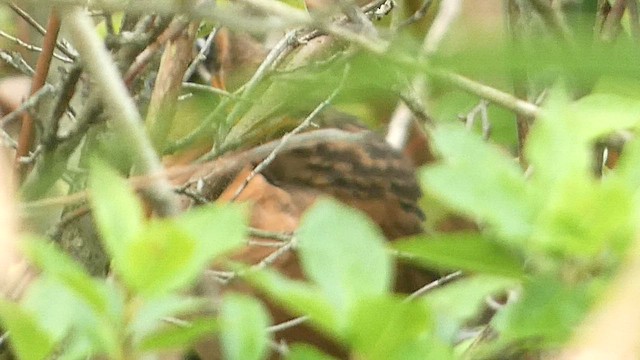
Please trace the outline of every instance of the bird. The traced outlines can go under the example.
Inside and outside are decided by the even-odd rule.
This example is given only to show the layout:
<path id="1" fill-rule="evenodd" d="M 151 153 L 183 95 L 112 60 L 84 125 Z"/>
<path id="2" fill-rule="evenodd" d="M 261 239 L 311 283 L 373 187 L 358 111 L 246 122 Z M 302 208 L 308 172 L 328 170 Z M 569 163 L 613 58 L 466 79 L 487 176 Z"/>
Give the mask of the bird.
<path id="1" fill-rule="evenodd" d="M 250 214 L 249 225 L 253 228 L 269 232 L 284 233 L 294 233 L 299 225 L 302 215 L 321 197 L 331 197 L 365 214 L 377 225 L 388 240 L 392 241 L 403 237 L 422 233 L 425 217 L 419 205 L 422 193 L 416 177 L 414 164 L 405 154 L 392 148 L 385 141 L 383 137 L 353 122 L 351 118 L 342 115 L 332 116 L 332 131 L 346 136 L 327 136 L 314 138 L 313 134 L 323 130 L 313 130 L 304 134 L 310 139 L 279 151 L 274 159 L 259 173 L 247 180 L 258 165 L 264 161 L 264 155 L 246 163 L 231 179 L 219 195 L 213 195 L 217 202 L 245 202 L 250 204 Z M 289 343 L 302 342 L 311 344 L 338 358 L 348 358 L 348 353 L 339 343 L 317 332 L 306 323 L 274 334 L 277 340 Z M 254 267 L 279 249 L 260 245 L 260 239 L 254 237 L 250 243 L 230 256 L 231 260 Z M 408 293 L 433 280 L 433 274 L 403 266 L 397 270 L 396 291 Z M 266 303 L 274 323 L 282 323 L 295 317 L 257 292 L 239 279 L 222 288 L 220 292 L 237 291 L 254 295 Z M 292 250 L 281 254 L 269 264 L 270 268 L 294 280 L 305 280 L 297 254 Z M 219 350 L 215 342 L 208 341 L 198 345 L 201 359 L 219 358 Z M 349 134 L 358 136 L 353 139 Z"/>

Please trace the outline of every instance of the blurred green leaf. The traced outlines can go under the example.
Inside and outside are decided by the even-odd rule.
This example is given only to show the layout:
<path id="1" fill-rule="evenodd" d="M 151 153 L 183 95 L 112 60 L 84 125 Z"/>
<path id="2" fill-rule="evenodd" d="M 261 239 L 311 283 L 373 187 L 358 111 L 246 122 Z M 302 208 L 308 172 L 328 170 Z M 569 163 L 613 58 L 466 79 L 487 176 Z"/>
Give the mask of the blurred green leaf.
<path id="1" fill-rule="evenodd" d="M 263 305 L 255 299 L 245 296 L 234 294 L 226 294 L 223 300 L 220 316 L 221 330 L 221 339 L 223 351 L 225 355 L 225 359 L 234 360 L 254 360 L 266 358 L 267 353 L 267 348 L 269 337 L 267 331 L 270 321 L 269 317 Z"/>
<path id="2" fill-rule="evenodd" d="M 147 351 L 154 351 L 174 349 L 183 349 L 189 347 L 204 336 L 208 335 L 212 336 L 214 332 L 218 329 L 217 319 L 204 317 L 195 320 L 184 326 L 180 325 L 168 324 L 159 330 L 149 334 L 142 340 L 139 346 L 140 350 Z"/>
<path id="3" fill-rule="evenodd" d="M 96 160 L 92 164 L 89 180 L 89 185 L 91 192 L 90 198 L 93 215 L 107 250 L 115 257 L 119 257 L 129 244 L 141 231 L 143 227 L 143 213 L 141 204 L 133 191 L 124 180 L 118 176 L 102 162 Z"/>
<path id="4" fill-rule="evenodd" d="M 524 177 L 516 162 L 491 145 L 482 141 L 480 137 L 466 130 L 461 126 L 442 124 L 432 132 L 433 143 L 443 158 L 443 162 L 423 169 L 419 175 L 424 189 L 437 198 L 463 213 L 493 225 L 502 237 L 511 241 L 526 238 L 531 232 L 531 222 L 535 213 L 535 207 L 532 206 Z"/>
<path id="5" fill-rule="evenodd" d="M 206 300 L 171 294 L 157 298 L 145 299 L 135 299 L 132 301 L 136 306 L 135 316 L 128 322 L 128 332 L 134 335 L 134 340 L 139 339 L 156 330 L 161 327 L 165 322 L 163 319 L 177 316 L 188 313 L 193 313 L 197 310 L 204 307 Z"/>
<path id="6" fill-rule="evenodd" d="M 247 208 L 241 204 L 228 204 L 222 205 L 213 203 L 205 205 L 191 210 L 181 215 L 174 220 L 177 226 L 196 241 L 196 262 L 198 267 L 208 264 L 212 258 L 223 254 L 245 243 L 247 231 Z"/>
<path id="7" fill-rule="evenodd" d="M 570 286 L 553 277 L 539 277 L 525 284 L 521 298 L 518 302 L 508 306 L 497 314 L 494 323 L 497 329 L 502 335 L 502 340 L 507 341 L 525 340 L 532 341 L 537 341 L 547 345 L 560 345 L 566 340 L 585 315 L 593 298 L 588 286 L 582 284 Z"/>
<path id="8" fill-rule="evenodd" d="M 109 307 L 106 294 L 107 288 L 97 281 L 91 278 L 83 268 L 67 255 L 58 249 L 51 243 L 43 239 L 31 239 L 27 244 L 26 251 L 29 258 L 42 270 L 45 275 L 58 279 L 79 297 L 88 304 L 96 314 L 105 315 L 108 313 Z"/>
<path id="9" fill-rule="evenodd" d="M 589 140 L 594 139 L 612 132 L 618 130 L 637 128 L 640 121 L 640 99 L 614 94 L 607 94 L 595 93 L 581 98 L 572 104 L 571 109 L 574 115 L 571 119 L 577 127 L 579 137 Z"/>
<path id="10" fill-rule="evenodd" d="M 268 296 L 276 302 L 289 310 L 295 315 L 308 315 L 311 323 L 323 331 L 332 334 L 340 335 L 344 332 L 346 325 L 346 318 L 338 316 L 324 293 L 307 283 L 288 279 L 281 275 L 272 271 L 267 270 L 263 270 L 259 272 L 247 275 L 247 279 L 253 286 L 266 292 Z"/>
<path id="11" fill-rule="evenodd" d="M 23 360 L 39 360 L 47 358 L 53 350 L 54 345 L 52 340 L 44 329 L 38 324 L 38 320 L 17 305 L 0 299 L 0 317 L 4 330 L 9 332 L 9 338 L 17 358 Z"/>
<path id="12" fill-rule="evenodd" d="M 145 227 L 133 240 L 121 247 L 119 256 L 114 255 L 113 265 L 128 285 L 145 296 L 155 296 L 182 288 L 192 282 L 215 257 L 243 244 L 246 228 L 244 206 L 229 206 L 209 205 L 188 212 L 176 218 L 151 221 Z"/>
<path id="13" fill-rule="evenodd" d="M 394 248 L 400 251 L 402 256 L 406 255 L 409 260 L 428 267 L 436 267 L 451 270 L 463 269 L 469 271 L 499 275 L 517 278 L 524 276 L 523 261 L 511 251 L 502 245 L 490 240 L 478 233 L 449 233 L 433 236 L 418 236 L 397 241 L 392 244 Z"/>
<path id="14" fill-rule="evenodd" d="M 546 105 L 542 116 L 537 120 L 530 133 L 526 149 L 528 159 L 534 167 L 534 179 L 538 181 L 542 187 L 541 192 L 550 192 L 554 195 L 553 186 L 560 185 L 569 178 L 584 178 L 591 177 L 592 155 L 591 146 L 597 138 L 611 133 L 617 130 L 622 130 L 636 127 L 640 119 L 640 100 L 612 94 L 594 94 L 586 96 L 574 102 L 570 102 L 566 94 L 559 87 L 552 94 Z"/>
<path id="15" fill-rule="evenodd" d="M 123 328 L 124 316 L 121 297 L 113 291 L 107 291 L 106 286 L 102 287 L 105 302 L 111 304 L 109 313 L 98 313 L 87 300 L 82 297 L 64 282 L 48 275 L 43 275 L 31 285 L 23 300 L 23 306 L 37 316 L 43 329 L 47 331 L 53 341 L 66 343 L 60 355 L 70 356 L 74 354 L 84 357 L 94 354 L 107 354 L 111 357 L 117 357 L 122 350 L 120 342 L 121 336 L 120 330 Z"/>
<path id="16" fill-rule="evenodd" d="M 419 302 L 406 302 L 397 298 L 387 296 L 359 301 L 352 314 L 348 339 L 357 358 L 386 360 L 423 359 L 427 358 L 429 351 L 433 322 L 430 312 L 424 304 Z"/>
<path id="17" fill-rule="evenodd" d="M 569 181 L 555 197 L 549 199 L 547 205 L 540 215 L 539 222 L 531 243 L 542 247 L 546 254 L 552 253 L 559 254 L 569 257 L 580 257 L 586 260 L 593 260 L 595 256 L 605 251 L 612 251 L 619 255 L 632 238 L 636 227 L 634 223 L 636 219 L 632 196 L 625 186 L 617 182 L 611 181 L 596 182 L 574 179 Z"/>
<path id="18" fill-rule="evenodd" d="M 484 308 L 487 297 L 499 295 L 506 290 L 516 287 L 520 283 L 510 279 L 494 276 L 482 275 L 472 275 L 438 288 L 428 293 L 422 298 L 424 302 L 428 304 L 436 320 L 437 332 L 441 337 L 450 341 L 455 341 L 461 327 L 468 321 L 478 317 Z"/>
<path id="19" fill-rule="evenodd" d="M 299 242 L 299 253 L 305 274 L 320 287 L 337 311 L 344 313 L 353 302 L 362 297 L 369 297 L 384 294 L 390 289 L 392 278 L 392 261 L 384 246 L 385 239 L 369 218 L 354 210 L 331 200 L 319 200 L 303 217 L 297 235 Z"/>
<path id="20" fill-rule="evenodd" d="M 114 256 L 112 264 L 122 278 L 129 287 L 142 295 L 151 297 L 160 295 L 181 288 L 196 278 L 203 269 L 195 266 L 196 254 L 196 243 L 189 235 L 170 221 L 155 221 L 149 223 L 142 232 L 121 250 L 120 256 Z"/>
<path id="21" fill-rule="evenodd" d="M 331 356 L 310 345 L 303 343 L 294 343 L 290 348 L 288 353 L 286 357 L 287 360 L 331 360 L 336 359 Z"/>

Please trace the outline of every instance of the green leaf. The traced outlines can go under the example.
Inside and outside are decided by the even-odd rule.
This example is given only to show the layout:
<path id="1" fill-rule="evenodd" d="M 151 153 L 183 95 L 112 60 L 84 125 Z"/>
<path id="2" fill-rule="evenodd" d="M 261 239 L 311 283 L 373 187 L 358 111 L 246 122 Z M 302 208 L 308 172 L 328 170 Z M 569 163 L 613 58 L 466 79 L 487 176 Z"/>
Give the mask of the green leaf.
<path id="1" fill-rule="evenodd" d="M 520 283 L 513 280 L 500 277 L 481 275 L 472 275 L 433 290 L 425 295 L 422 299 L 425 303 L 429 305 L 431 310 L 437 317 L 437 331 L 439 335 L 448 340 L 453 342 L 459 333 L 460 327 L 464 326 L 469 320 L 476 319 L 480 316 L 480 312 L 485 308 L 485 303 L 488 296 L 498 295 L 511 288 L 517 287 Z"/>
<path id="2" fill-rule="evenodd" d="M 436 267 L 451 270 L 463 269 L 464 270 L 519 278 L 524 275 L 523 266 L 523 261 L 505 246 L 490 240 L 478 233 L 450 233 L 433 236 L 419 236 L 394 242 L 391 246 L 400 251 L 402 256 L 406 256 L 409 260 L 428 267 Z"/>
<path id="3" fill-rule="evenodd" d="M 597 183 L 591 180 L 572 179 L 568 181 L 562 192 L 549 200 L 547 205 L 541 215 L 531 242 L 542 249 L 545 254 L 553 253 L 571 257 L 580 257 L 587 260 L 592 260 L 594 256 L 611 250 L 620 255 L 632 238 L 636 227 L 637 218 L 634 214 L 633 196 L 626 187 L 613 179 Z"/>
<path id="4" fill-rule="evenodd" d="M 244 243 L 246 227 L 246 212 L 242 206 L 227 206 L 211 205 L 188 212 L 174 219 L 167 219 L 152 221 L 130 241 L 121 247 L 119 256 L 114 256 L 113 266 L 131 288 L 147 296 L 155 296 L 182 288 L 195 280 L 215 257 L 228 251 Z"/>
<path id="5" fill-rule="evenodd" d="M 554 277 L 539 277 L 525 285 L 520 301 L 508 306 L 498 313 L 494 322 L 504 341 L 527 340 L 541 341 L 548 346 L 557 346 L 567 340 L 582 320 L 593 300 L 593 295 L 588 286 L 584 285 L 577 285 L 573 287 L 562 283 Z"/>
<path id="6" fill-rule="evenodd" d="M 281 275 L 275 272 L 267 270 L 262 271 L 247 275 L 246 279 L 255 287 L 262 290 L 272 299 L 277 303 L 290 311 L 294 315 L 308 315 L 312 324 L 317 328 L 327 333 L 337 335 L 345 331 L 346 323 L 346 317 L 339 318 L 334 309 L 324 293 L 307 283 L 288 279 Z"/>
<path id="7" fill-rule="evenodd" d="M 286 357 L 287 360 L 333 360 L 336 359 L 327 354 L 308 344 L 302 343 L 294 343 L 290 348 L 288 353 Z"/>
<path id="8" fill-rule="evenodd" d="M 221 329 L 221 339 L 223 351 L 225 355 L 224 359 L 237 360 L 256 360 L 265 358 L 267 354 L 268 337 L 267 328 L 271 322 L 264 306 L 255 299 L 245 296 L 234 294 L 227 294 L 223 300 L 220 317 Z"/>
<path id="9" fill-rule="evenodd" d="M 432 333 L 433 321 L 428 308 L 421 302 L 407 302 L 397 298 L 389 297 L 380 297 L 375 299 L 361 300 L 356 306 L 351 317 L 350 328 L 348 340 L 356 354 L 356 358 L 388 360 L 395 359 L 425 359 L 428 353 L 429 344 Z"/>
<path id="10" fill-rule="evenodd" d="M 128 185 L 125 180 L 117 176 L 115 172 L 99 161 L 93 161 L 89 181 L 89 185 L 91 194 L 90 199 L 93 215 L 107 250 L 115 257 L 119 257 L 129 243 L 143 230 L 143 213 L 141 204 L 133 191 Z"/>
<path id="11" fill-rule="evenodd" d="M 168 295 L 159 298 L 143 299 L 134 299 L 140 303 L 136 308 L 135 316 L 129 321 L 128 328 L 128 332 L 134 335 L 134 339 L 139 339 L 156 330 L 165 324 L 164 318 L 173 317 L 188 313 L 193 313 L 197 310 L 203 308 L 206 304 L 206 300 L 176 295 Z"/>
<path id="12" fill-rule="evenodd" d="M 110 312 L 105 314 L 98 313 L 87 301 L 65 283 L 53 277 L 43 275 L 30 286 L 23 300 L 24 308 L 29 310 L 39 320 L 40 324 L 48 333 L 52 340 L 59 342 L 64 341 L 65 345 L 62 355 L 70 351 L 85 357 L 92 354 L 108 354 L 115 358 L 121 351 L 120 342 L 123 317 L 122 298 L 112 292 L 104 291 L 105 302 L 111 303 Z"/>
<path id="13" fill-rule="evenodd" d="M 176 225 L 180 227 L 183 231 L 196 240 L 198 250 L 195 252 L 198 257 L 199 267 L 210 262 L 212 258 L 223 254 L 245 243 L 247 231 L 247 208 L 241 204 L 228 204 L 222 205 L 213 203 L 205 205 L 191 210 L 181 215 L 175 219 Z"/>
<path id="14" fill-rule="evenodd" d="M 435 147 L 442 155 L 444 163 L 424 168 L 420 175 L 423 188 L 432 195 L 460 212 L 493 225 L 502 237 L 511 241 L 526 238 L 531 232 L 531 221 L 535 213 L 535 207 L 532 206 L 523 174 L 514 161 L 496 148 L 484 142 L 477 136 L 459 126 L 440 125 L 432 134 Z"/>
<path id="15" fill-rule="evenodd" d="M 356 299 L 384 294 L 389 290 L 392 282 L 392 261 L 384 246 L 384 237 L 367 216 L 334 201 L 324 199 L 317 202 L 304 216 L 297 234 L 299 241 L 299 252 L 303 269 L 306 275 L 319 286 L 338 311 L 345 312 Z"/>
<path id="16" fill-rule="evenodd" d="M 161 295 L 185 286 L 191 282 L 204 270 L 196 265 L 196 256 L 197 247 L 195 241 L 179 227 L 167 220 L 150 222 L 142 232 L 126 246 L 122 248 L 120 256 L 114 257 L 112 264 L 127 285 L 141 295 L 150 297 Z"/>
<path id="17" fill-rule="evenodd" d="M 19 306 L 14 304 L 0 299 L 0 317 L 4 330 L 9 332 L 10 336 L 10 342 L 18 359 L 25 360 L 39 360 L 47 358 L 53 349 L 53 343 L 46 331 L 40 327 L 35 318 Z"/>
<path id="18" fill-rule="evenodd" d="M 187 348 L 206 335 L 212 335 L 219 328 L 215 318 L 199 318 L 184 326 L 169 324 L 163 327 L 163 328 L 148 335 L 140 342 L 139 349 L 143 351 L 158 351 L 174 349 L 182 349 Z"/>
<path id="19" fill-rule="evenodd" d="M 50 276 L 59 280 L 63 283 L 79 297 L 83 299 L 92 309 L 97 314 L 104 315 L 108 313 L 108 305 L 105 293 L 108 290 L 98 282 L 90 277 L 84 269 L 67 255 L 58 249 L 51 243 L 43 239 L 32 239 L 27 242 L 26 252 L 28 257 L 39 267 L 40 267 L 45 275 Z"/>
<path id="20" fill-rule="evenodd" d="M 607 94 L 598 93 L 585 96 L 570 104 L 570 111 L 572 116 L 568 118 L 570 124 L 575 129 L 571 134 L 573 140 L 575 138 L 586 141 L 590 141 L 618 130 L 637 128 L 640 121 L 640 100 L 635 97 L 630 97 L 612 94 Z"/>
<path id="21" fill-rule="evenodd" d="M 527 158 L 534 167 L 534 178 L 540 182 L 542 194 L 551 192 L 550 198 L 555 194 L 552 187 L 556 184 L 561 184 L 571 178 L 585 179 L 591 177 L 592 145 L 595 140 L 614 131 L 632 128 L 637 128 L 640 117 L 640 101 L 634 98 L 611 94 L 591 94 L 576 101 L 571 102 L 561 89 L 555 89 L 545 107 L 543 114 L 536 122 L 532 128 L 528 138 L 526 150 Z"/>

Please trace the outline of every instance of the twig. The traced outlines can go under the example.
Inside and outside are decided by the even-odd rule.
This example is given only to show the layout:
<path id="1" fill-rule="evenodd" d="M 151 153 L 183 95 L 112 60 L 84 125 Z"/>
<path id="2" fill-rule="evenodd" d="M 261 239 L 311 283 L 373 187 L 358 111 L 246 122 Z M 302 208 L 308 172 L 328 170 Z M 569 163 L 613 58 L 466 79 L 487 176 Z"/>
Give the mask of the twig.
<path id="1" fill-rule="evenodd" d="M 4 127 L 7 124 L 16 120 L 23 112 L 28 111 L 38 105 L 41 100 L 51 95 L 54 91 L 54 87 L 50 84 L 45 84 L 44 86 L 34 93 L 15 110 L 1 118 L 0 119 L 0 128 Z"/>
<path id="2" fill-rule="evenodd" d="M 540 111 L 539 107 L 529 102 L 517 98 L 510 94 L 501 91 L 492 87 L 474 81 L 461 75 L 441 70 L 433 70 L 428 73 L 439 79 L 447 82 L 465 91 L 478 96 L 508 109 L 514 112 L 528 117 L 535 118 L 540 115 Z"/>
<path id="3" fill-rule="evenodd" d="M 457 271 L 446 275 L 422 287 L 411 294 L 404 299 L 405 302 L 409 302 L 414 300 L 424 295 L 434 289 L 462 276 L 462 271 Z"/>
<path id="4" fill-rule="evenodd" d="M 35 160 L 42 152 L 43 147 L 39 145 L 35 148 L 35 150 L 31 152 L 26 156 L 22 157 L 21 156 L 18 160 L 19 163 L 23 165 L 28 165 L 32 164 Z"/>
<path id="5" fill-rule="evenodd" d="M 154 54 L 162 48 L 167 42 L 176 38 L 182 33 L 189 23 L 187 20 L 181 17 L 176 17 L 166 30 L 152 43 L 143 50 L 135 59 L 133 64 L 128 69 L 123 77 L 125 83 L 129 88 L 133 81 L 143 70 L 152 58 Z"/>
<path id="6" fill-rule="evenodd" d="M 253 237 L 277 240 L 282 242 L 286 241 L 290 241 L 292 239 L 293 235 L 289 233 L 273 232 L 255 228 L 249 228 L 249 235 Z"/>
<path id="7" fill-rule="evenodd" d="M 516 56 L 524 52 L 523 30 L 520 23 L 523 16 L 522 11 L 516 0 L 510 0 L 505 3 L 505 12 L 507 17 L 506 26 L 509 37 L 509 44 L 508 50 L 511 55 Z M 519 163 L 522 169 L 528 169 L 528 163 L 524 152 L 526 141 L 528 136 L 531 118 L 522 114 L 516 114 L 517 142 L 517 151 Z M 510 74 L 515 96 L 521 99 L 529 99 L 529 91 L 526 84 L 528 83 L 528 74 L 526 70 L 512 67 Z"/>
<path id="8" fill-rule="evenodd" d="M 71 68 L 61 87 L 59 96 L 56 102 L 48 125 L 44 130 L 45 131 L 41 142 L 45 147 L 51 147 L 56 140 L 59 127 L 59 120 L 67 108 L 75 92 L 75 88 L 80 78 L 83 69 L 79 66 L 76 66 Z"/>
<path id="9" fill-rule="evenodd" d="M 13 36 L 1 30 L 0 31 L 0 36 L 1 36 L 17 44 L 18 45 L 23 47 L 30 51 L 37 52 L 42 52 L 42 48 L 25 42 L 16 37 Z M 54 53 L 53 57 L 57 58 L 57 59 L 66 63 L 73 63 L 74 61 L 73 59 Z"/>
<path id="10" fill-rule="evenodd" d="M 230 98 L 236 100 L 239 98 L 236 95 L 224 90 L 213 87 L 209 85 L 206 85 L 188 82 L 183 82 L 182 85 L 183 88 L 189 90 L 198 90 L 208 92 L 212 94 L 218 95 Z"/>
<path id="11" fill-rule="evenodd" d="M 153 185 L 156 180 L 168 178 L 172 179 L 191 175 L 193 180 L 186 182 L 185 186 L 191 186 L 197 183 L 230 176 L 240 171 L 246 164 L 262 160 L 280 144 L 280 139 L 242 152 L 227 155 L 210 162 L 161 170 L 143 175 L 135 176 L 128 179 L 131 186 L 138 190 L 146 188 Z M 333 140 L 357 144 L 362 142 L 367 137 L 361 133 L 351 133 L 346 131 L 334 129 L 322 129 L 300 134 L 290 138 L 285 147 L 287 151 L 302 147 L 307 147 L 310 142 Z M 54 206 L 71 205 L 86 200 L 89 193 L 83 190 L 73 194 L 21 203 L 21 211 L 26 212 Z"/>
<path id="12" fill-rule="evenodd" d="M 184 75 L 182 80 L 186 83 L 193 74 L 200 63 L 205 60 L 209 53 L 213 42 L 218 33 L 219 29 L 218 27 L 214 27 L 207 37 L 202 47 L 187 69 Z"/>
<path id="13" fill-rule="evenodd" d="M 0 49 L 0 59 L 13 67 L 20 72 L 30 77 L 34 75 L 35 71 L 22 57 L 19 53 L 15 52 L 8 52 Z"/>
<path id="14" fill-rule="evenodd" d="M 268 334 L 269 333 L 274 333 L 288 329 L 299 325 L 309 320 L 309 316 L 302 316 L 295 318 L 269 327 L 267 329 Z"/>
<path id="15" fill-rule="evenodd" d="M 320 104 L 295 128 L 290 132 L 286 134 L 281 138 L 280 142 L 267 157 L 254 168 L 234 194 L 230 201 L 235 201 L 241 193 L 248 185 L 251 180 L 273 162 L 278 154 L 284 147 L 289 139 L 293 136 L 299 133 L 311 125 L 316 116 L 321 112 L 329 105 L 342 89 L 345 80 L 349 71 L 349 66 L 347 65 L 345 69 L 340 83 L 328 97 Z"/>
<path id="16" fill-rule="evenodd" d="M 428 12 L 433 2 L 432 0 L 424 0 L 424 1 L 420 8 L 413 14 L 397 26 L 394 30 L 396 31 L 401 30 L 406 27 L 418 21 L 424 17 Z"/>
<path id="17" fill-rule="evenodd" d="M 425 111 L 422 99 L 428 94 L 428 84 L 425 76 L 420 75 L 414 78 L 409 87 L 403 92 L 402 103 L 397 106 L 389 122 L 389 130 L 386 137 L 386 141 L 394 148 L 399 150 L 403 149 L 409 136 L 409 132 L 413 125 L 412 114 L 424 123 L 429 125 L 433 125 Z M 419 56 L 419 60 L 423 61 L 436 53 L 440 45 L 452 24 L 459 15 L 461 7 L 461 0 L 446 0 L 441 2 L 439 11 L 431 27 L 425 36 Z"/>
<path id="18" fill-rule="evenodd" d="M 50 12 L 46 35 L 43 41 L 43 49 L 37 61 L 35 73 L 32 79 L 31 90 L 31 94 L 33 94 L 45 85 L 47 76 L 51 62 L 57 38 L 61 23 L 57 11 L 54 9 Z M 23 180 L 25 176 L 27 168 L 20 163 L 19 159 L 28 155 L 32 146 L 34 139 L 34 124 L 31 115 L 27 112 L 23 112 L 22 124 L 18 141 L 18 146 L 16 150 L 16 162 L 15 166 L 19 179 Z"/>
<path id="19" fill-rule="evenodd" d="M 100 39 L 95 32 L 91 18 L 80 8 L 75 7 L 65 10 L 65 17 L 71 30 L 71 34 L 75 41 L 82 56 L 88 71 L 94 77 L 98 90 L 104 98 L 105 107 L 133 157 L 137 172 L 146 173 L 158 173 L 162 172 L 162 166 L 141 124 L 141 120 L 133 100 L 129 97 L 127 88 L 120 78 L 116 68 Z M 153 185 L 142 192 L 149 199 L 160 215 L 170 215 L 178 213 L 178 205 L 170 185 L 165 178 L 156 178 L 151 180 Z"/>
<path id="20" fill-rule="evenodd" d="M 35 29 L 43 36 L 46 36 L 47 30 L 28 14 L 28 13 L 12 2 L 7 2 L 11 9 L 18 15 Z M 71 47 L 69 43 L 63 39 L 56 42 L 56 48 L 61 52 L 68 58 L 75 61 L 77 57 L 77 52 Z"/>
<path id="21" fill-rule="evenodd" d="M 286 54 L 293 50 L 298 32 L 298 30 L 292 30 L 285 34 L 271 50 L 260 65 L 251 78 L 245 85 L 243 90 L 239 97 L 240 101 L 236 104 L 227 118 L 223 126 L 221 126 L 217 137 L 216 146 L 219 146 L 222 139 L 224 139 L 230 126 L 234 125 L 239 117 L 243 115 L 247 108 L 247 102 L 245 100 L 251 97 L 260 83 L 270 71 L 277 66 L 277 60 L 283 58 L 282 54 Z"/>
<path id="22" fill-rule="evenodd" d="M 465 121 L 465 126 L 468 131 L 472 129 L 476 119 L 479 115 L 481 121 L 483 136 L 485 140 L 489 140 L 491 129 L 491 125 L 488 116 L 488 111 L 487 109 L 488 103 L 486 100 L 482 99 L 474 108 L 465 115 L 460 116 L 461 120 Z"/>
<path id="23" fill-rule="evenodd" d="M 48 237 L 57 241 L 61 236 L 64 229 L 70 224 L 77 220 L 81 217 L 91 212 L 91 207 L 84 205 L 72 211 L 67 213 L 50 229 L 47 232 Z"/>
<path id="24" fill-rule="evenodd" d="M 627 5 L 627 0 L 617 0 L 611 9 L 604 22 L 602 30 L 600 37 L 603 42 L 608 43 L 612 42 L 617 36 L 619 32 L 621 27 L 620 23 L 625 10 Z"/>
<path id="25" fill-rule="evenodd" d="M 574 46 L 574 42 L 573 35 L 570 30 L 559 7 L 554 6 L 547 0 L 528 0 L 534 8 L 540 15 L 545 22 L 556 34 L 558 38 L 562 39 L 565 43 L 573 48 Z"/>
<path id="26" fill-rule="evenodd" d="M 17 142 L 5 131 L 1 128 L 0 129 L 0 146 L 4 147 L 8 147 L 14 149 L 18 148 L 17 147 Z"/>
<path id="27" fill-rule="evenodd" d="M 197 23 L 191 23 L 175 37 L 168 41 L 165 45 L 165 50 L 162 54 L 154 87 L 152 91 L 151 98 L 148 107 L 145 122 L 153 144 L 157 149 L 166 143 L 167 137 L 173 125 L 177 101 L 182 85 L 182 79 L 192 58 L 192 48 L 196 37 L 197 27 Z"/>

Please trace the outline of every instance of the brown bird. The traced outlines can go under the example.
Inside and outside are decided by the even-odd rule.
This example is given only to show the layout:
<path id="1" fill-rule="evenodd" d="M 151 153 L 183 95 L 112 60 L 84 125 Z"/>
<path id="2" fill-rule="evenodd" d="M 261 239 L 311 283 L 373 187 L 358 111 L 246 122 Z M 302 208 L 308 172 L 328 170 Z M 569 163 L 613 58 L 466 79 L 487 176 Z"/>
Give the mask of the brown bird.
<path id="1" fill-rule="evenodd" d="M 264 231 L 292 233 L 298 227 L 301 215 L 310 207 L 319 196 L 330 196 L 365 213 L 378 225 L 389 240 L 422 232 L 423 214 L 418 205 L 421 192 L 416 180 L 412 162 L 401 153 L 394 150 L 378 135 L 358 127 L 349 126 L 351 131 L 335 130 L 336 134 L 347 134 L 355 132 L 358 136 L 357 140 L 345 140 L 335 136 L 313 139 L 314 131 L 307 133 L 309 140 L 284 149 L 262 172 L 251 179 L 243 190 L 236 196 L 238 190 L 245 182 L 250 172 L 260 161 L 253 161 L 238 173 L 218 198 L 218 201 L 239 201 L 251 203 L 250 226 Z M 346 358 L 347 354 L 339 344 L 317 333 L 304 324 L 276 333 L 276 340 L 283 340 L 288 343 L 301 342 L 309 343 L 337 357 Z M 277 257 L 270 267 L 293 279 L 303 280 L 304 276 L 294 250 Z M 257 264 L 273 253 L 277 248 L 256 245 L 247 246 L 231 256 L 233 260 L 252 265 Z M 430 281 L 430 276 L 407 269 L 400 268 L 397 274 L 396 290 L 410 292 Z M 280 323 L 294 318 L 283 309 L 263 298 L 269 307 L 274 323 Z M 215 344 L 210 342 L 200 344 L 198 351 L 203 359 L 216 358 L 220 355 Z M 253 293 L 251 289 L 241 282 L 232 282 L 221 291 L 239 291 Z"/>

